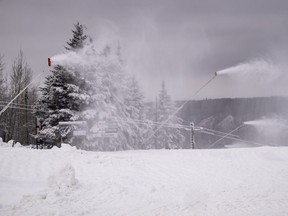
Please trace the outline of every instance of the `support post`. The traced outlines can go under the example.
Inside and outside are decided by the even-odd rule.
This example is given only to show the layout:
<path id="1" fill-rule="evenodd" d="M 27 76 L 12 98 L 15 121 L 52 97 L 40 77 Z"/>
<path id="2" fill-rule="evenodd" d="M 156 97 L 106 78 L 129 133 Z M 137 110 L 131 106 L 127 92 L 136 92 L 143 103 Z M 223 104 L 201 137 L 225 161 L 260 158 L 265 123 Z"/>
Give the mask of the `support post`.
<path id="1" fill-rule="evenodd" d="M 28 111 L 26 108 L 25 114 L 25 118 L 26 124 L 25 122 L 26 128 L 26 143 L 28 146 L 29 142 L 29 134 L 28 119 Z M 28 92 L 26 89 L 25 96 L 25 104 L 27 108 L 28 105 Z"/>
<path id="2" fill-rule="evenodd" d="M 190 141 L 191 149 L 195 149 L 195 132 L 194 123 L 192 122 L 190 122 Z"/>
<path id="3" fill-rule="evenodd" d="M 155 135 L 155 139 L 154 141 L 155 149 L 159 148 L 158 147 L 158 135 L 157 131 L 158 129 L 157 125 L 158 121 L 158 98 L 156 95 L 155 108 L 155 120 L 156 124 L 155 125 L 155 132 L 156 130 Z"/>

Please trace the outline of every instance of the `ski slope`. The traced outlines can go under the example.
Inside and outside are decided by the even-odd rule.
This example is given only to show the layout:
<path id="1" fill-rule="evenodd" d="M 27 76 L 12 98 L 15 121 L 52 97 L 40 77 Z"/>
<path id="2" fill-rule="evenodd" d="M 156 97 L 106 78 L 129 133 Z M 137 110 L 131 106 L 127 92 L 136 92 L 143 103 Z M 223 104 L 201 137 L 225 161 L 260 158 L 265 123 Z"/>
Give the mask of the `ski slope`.
<path id="1" fill-rule="evenodd" d="M 38 215 L 65 216 L 69 215 L 100 216 L 173 216 L 177 215 L 198 216 L 236 216 L 240 215 L 267 216 L 288 215 L 288 147 L 239 148 L 210 150 L 157 150 L 114 152 L 91 152 L 77 150 L 67 145 L 60 149 L 44 150 L 36 150 L 25 148 L 16 148 L 6 147 L 2 145 L 0 149 L 0 215 L 6 216 L 13 215 L 29 216 Z"/>

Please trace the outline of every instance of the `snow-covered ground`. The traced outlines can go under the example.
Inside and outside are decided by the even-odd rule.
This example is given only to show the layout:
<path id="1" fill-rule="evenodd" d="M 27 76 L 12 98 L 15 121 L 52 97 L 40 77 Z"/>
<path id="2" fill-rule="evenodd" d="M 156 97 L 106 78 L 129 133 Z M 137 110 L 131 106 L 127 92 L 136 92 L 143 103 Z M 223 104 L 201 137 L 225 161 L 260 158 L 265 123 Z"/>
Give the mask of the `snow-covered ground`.
<path id="1" fill-rule="evenodd" d="M 114 216 L 152 216 L 156 215 L 171 216 L 179 215 L 236 216 L 250 215 L 257 216 L 278 216 L 288 215 L 288 147 L 237 148 L 212 150 L 159 150 L 112 152 L 90 152 L 77 150 L 65 145 L 61 149 L 43 150 L 36 150 L 25 148 L 0 147 L 0 216 L 17 215 L 21 216 L 46 215 L 65 216 L 69 215 Z"/>

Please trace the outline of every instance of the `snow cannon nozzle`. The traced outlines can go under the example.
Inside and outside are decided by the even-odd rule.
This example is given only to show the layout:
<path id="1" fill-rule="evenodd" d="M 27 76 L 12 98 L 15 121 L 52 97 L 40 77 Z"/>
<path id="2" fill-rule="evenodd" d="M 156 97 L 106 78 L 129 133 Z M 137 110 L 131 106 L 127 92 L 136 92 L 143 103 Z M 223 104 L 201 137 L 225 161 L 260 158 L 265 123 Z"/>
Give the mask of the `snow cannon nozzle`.
<path id="1" fill-rule="evenodd" d="M 52 59 L 48 58 L 48 65 L 50 68 L 51 64 L 51 60 Z"/>
<path id="2" fill-rule="evenodd" d="M 216 70 L 215 75 L 216 77 L 218 75 Z"/>

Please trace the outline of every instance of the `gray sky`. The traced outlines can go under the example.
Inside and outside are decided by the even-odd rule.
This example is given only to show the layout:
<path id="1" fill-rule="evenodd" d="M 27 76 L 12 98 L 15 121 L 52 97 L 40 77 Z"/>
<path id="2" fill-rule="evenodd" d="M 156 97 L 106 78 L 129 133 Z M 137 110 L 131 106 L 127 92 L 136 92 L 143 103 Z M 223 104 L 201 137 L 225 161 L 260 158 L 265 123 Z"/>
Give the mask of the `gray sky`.
<path id="1" fill-rule="evenodd" d="M 189 99 L 198 88 L 217 71 L 257 58 L 284 59 L 288 56 L 285 50 L 288 50 L 288 0 L 161 0 L 157 1 L 109 0 L 62 0 L 58 1 L 24 0 L 0 0 L 0 51 L 4 56 L 8 71 L 20 48 L 22 48 L 28 62 L 36 73 L 45 70 L 48 75 L 47 58 L 64 51 L 64 45 L 72 35 L 71 31 L 73 24 L 79 21 L 87 26 L 89 35 L 93 36 L 96 40 L 103 37 L 108 40 L 120 40 L 127 63 L 128 71 L 136 74 L 145 93 L 147 99 L 153 99 L 161 86 L 161 81 L 165 80 L 169 92 L 174 99 Z M 245 86 L 244 82 L 239 82 L 235 79 L 219 76 L 197 98 L 215 97 L 264 96 L 274 94 L 286 94 L 286 83 L 265 83 L 265 85 L 257 85 L 257 80 L 253 80 Z M 269 88 L 276 85 L 279 87 L 274 91 Z M 285 70 L 284 81 L 288 76 Z"/>

